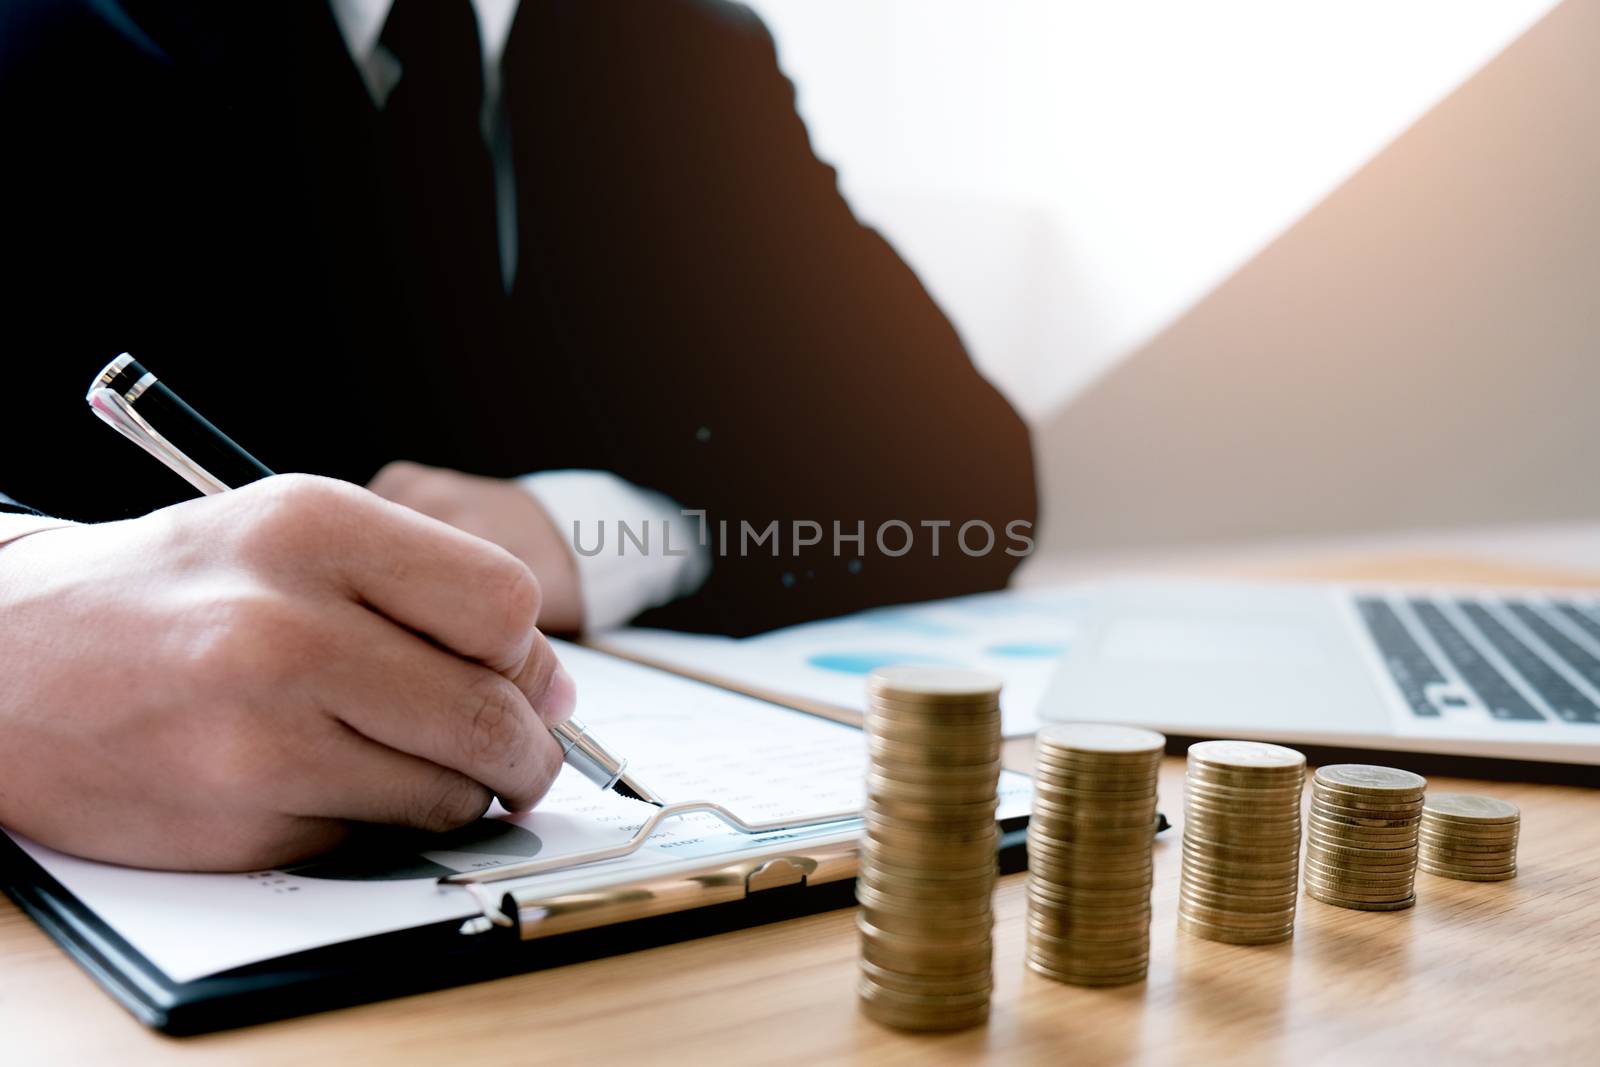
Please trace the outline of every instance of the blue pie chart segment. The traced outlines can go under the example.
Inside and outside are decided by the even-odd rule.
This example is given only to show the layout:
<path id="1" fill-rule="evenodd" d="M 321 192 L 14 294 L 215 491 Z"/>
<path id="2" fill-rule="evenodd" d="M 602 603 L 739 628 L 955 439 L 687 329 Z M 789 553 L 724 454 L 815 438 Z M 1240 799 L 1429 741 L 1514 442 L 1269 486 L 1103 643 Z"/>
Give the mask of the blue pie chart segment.
<path id="1" fill-rule="evenodd" d="M 848 650 L 816 653 L 807 658 L 807 664 L 813 667 L 833 672 L 856 675 L 865 675 L 882 667 L 906 664 L 938 664 L 947 665 L 951 662 L 939 657 L 896 651 L 874 651 Z"/>
<path id="2" fill-rule="evenodd" d="M 1055 658 L 1066 652 L 1066 644 L 1059 642 L 1020 642 L 995 645 L 985 650 L 991 655 L 1007 658 L 1027 659 L 1032 658 Z"/>

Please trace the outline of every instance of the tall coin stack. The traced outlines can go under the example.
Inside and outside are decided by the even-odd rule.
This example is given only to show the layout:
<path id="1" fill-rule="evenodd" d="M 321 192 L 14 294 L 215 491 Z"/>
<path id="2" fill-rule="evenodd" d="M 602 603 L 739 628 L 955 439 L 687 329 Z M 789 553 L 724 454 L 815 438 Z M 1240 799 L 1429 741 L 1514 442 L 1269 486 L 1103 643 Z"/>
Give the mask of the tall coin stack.
<path id="1" fill-rule="evenodd" d="M 1209 939 L 1239 944 L 1267 944 L 1289 940 L 1293 935 L 1296 907 L 1305 757 L 1293 749 L 1257 742 L 1227 740 L 1199 742 L 1188 749 L 1178 929 Z"/>
<path id="2" fill-rule="evenodd" d="M 1400 769 L 1358 764 L 1322 766 L 1313 776 L 1305 871 L 1306 894 L 1322 902 L 1357 910 L 1382 911 L 1407 909 L 1413 905 L 1419 822 L 1423 808 L 1426 782 L 1421 776 Z"/>
<path id="3" fill-rule="evenodd" d="M 1142 980 L 1148 971 L 1152 846 L 1155 831 L 1157 778 L 1166 738 L 1157 732 L 1129 727 L 1088 723 L 1047 726 L 1038 734 L 1033 805 L 1028 834 L 1028 968 L 1049 978 L 1080 985 L 1117 985 Z"/>
<path id="4" fill-rule="evenodd" d="M 901 667 L 877 670 L 869 679 L 866 723 L 869 757 L 860 872 L 857 885 L 862 951 L 859 997 L 865 1015 L 887 1025 L 910 1030 L 951 1030 L 980 1024 L 987 1020 L 992 983 L 992 900 L 998 842 L 995 822 L 1000 749 L 999 679 L 981 673 L 947 668 Z"/>
<path id="5" fill-rule="evenodd" d="M 1420 844 L 1419 869 L 1438 876 L 1469 881 L 1499 881 L 1514 878 L 1517 872 L 1516 855 L 1520 826 L 1520 811 L 1514 804 L 1492 797 L 1466 794 L 1440 793 L 1427 796 L 1422 812 L 1419 834 Z"/>

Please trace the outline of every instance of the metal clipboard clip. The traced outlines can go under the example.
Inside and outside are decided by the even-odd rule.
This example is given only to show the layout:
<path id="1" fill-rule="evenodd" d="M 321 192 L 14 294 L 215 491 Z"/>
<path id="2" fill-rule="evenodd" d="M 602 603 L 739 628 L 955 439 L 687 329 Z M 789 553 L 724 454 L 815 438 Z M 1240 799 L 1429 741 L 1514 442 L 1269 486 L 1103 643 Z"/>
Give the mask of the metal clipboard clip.
<path id="1" fill-rule="evenodd" d="M 860 810 L 836 812 L 801 819 L 789 818 L 749 823 L 722 805 L 711 801 L 684 801 L 659 808 L 624 842 L 603 848 L 448 875 L 439 879 L 439 884 L 458 886 L 470 892 L 483 914 L 462 924 L 461 934 L 480 934 L 494 927 L 520 926 L 524 940 L 737 899 L 752 892 L 805 882 L 831 881 L 855 875 L 856 841 L 828 843 L 796 855 L 729 858 L 704 869 L 594 891 L 547 897 L 538 885 L 514 886 L 497 895 L 491 885 L 626 857 L 638 852 L 666 819 L 701 813 L 711 814 L 740 834 L 752 835 L 837 825 L 842 833 L 861 818 Z"/>

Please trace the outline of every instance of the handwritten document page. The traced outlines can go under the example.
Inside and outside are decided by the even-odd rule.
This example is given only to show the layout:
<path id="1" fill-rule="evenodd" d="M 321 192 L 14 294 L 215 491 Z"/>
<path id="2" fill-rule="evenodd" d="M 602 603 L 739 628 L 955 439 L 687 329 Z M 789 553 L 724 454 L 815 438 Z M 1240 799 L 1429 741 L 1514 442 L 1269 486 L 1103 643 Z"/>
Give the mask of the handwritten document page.
<path id="1" fill-rule="evenodd" d="M 804 624 L 741 639 L 637 628 L 622 629 L 599 635 L 601 648 L 781 698 L 799 698 L 859 713 L 865 710 L 865 676 L 876 667 L 902 663 L 957 665 L 984 669 L 1006 680 L 1002 694 L 1003 728 L 1006 737 L 1028 736 L 1038 729 L 1037 709 L 1062 654 L 1076 635 L 1088 599 L 1082 586 L 1012 590 L 885 608 Z"/>
<path id="2" fill-rule="evenodd" d="M 11 834 L 33 859 L 175 981 L 186 981 L 290 953 L 422 925 L 471 917 L 479 910 L 466 890 L 435 884 L 440 875 L 604 847 L 627 840 L 655 808 L 598 789 L 567 769 L 533 813 L 512 817 L 499 810 L 464 830 L 441 836 L 393 835 L 288 868 L 244 874 L 186 874 L 129 869 L 70 857 Z M 630 772 L 669 801 L 715 800 L 751 822 L 860 808 L 866 751 L 860 731 L 557 641 L 559 654 L 577 682 L 581 719 L 614 750 L 630 758 Z M 740 835 L 710 815 L 669 820 L 640 852 L 628 858 L 539 876 L 522 884 L 547 884 L 552 893 L 571 892 L 704 863 L 705 858 L 767 850 L 796 834 Z M 1001 818 L 1026 813 L 1030 799 L 1027 778 L 1007 774 L 1002 783 Z M 847 822 L 800 832 L 804 840 L 854 838 L 859 826 Z"/>

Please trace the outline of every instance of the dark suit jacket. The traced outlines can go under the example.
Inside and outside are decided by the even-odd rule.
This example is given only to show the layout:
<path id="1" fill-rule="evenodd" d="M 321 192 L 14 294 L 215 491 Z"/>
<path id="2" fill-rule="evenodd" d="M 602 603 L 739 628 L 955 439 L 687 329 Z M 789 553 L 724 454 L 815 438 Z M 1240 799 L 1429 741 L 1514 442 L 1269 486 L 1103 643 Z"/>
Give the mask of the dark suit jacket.
<path id="1" fill-rule="evenodd" d="M 936 559 L 925 531 L 912 553 L 893 559 L 870 543 L 883 520 L 1033 520 L 1034 482 L 1026 428 L 974 369 L 950 325 L 883 239 L 856 222 L 810 145 L 764 27 L 743 7 L 692 0 L 522 0 L 502 68 L 518 183 L 519 271 L 510 296 L 483 279 L 444 278 L 392 232 L 392 167 L 376 148 L 376 114 L 323 0 L 175 4 L 148 0 L 0 0 L 0 210 L 4 210 L 0 487 L 46 512 L 93 520 L 134 515 L 191 495 L 180 481 L 97 424 L 81 400 L 91 375 L 115 353 L 129 349 L 269 466 L 365 481 L 388 459 L 408 458 L 501 477 L 557 467 L 604 468 L 730 523 L 801 519 L 867 526 L 867 552 L 856 567 L 825 543 L 804 553 L 720 558 L 701 593 L 646 617 L 650 623 L 741 633 L 867 606 L 998 588 L 1017 561 L 1000 549 L 976 559 L 953 550 L 948 529 Z"/>

